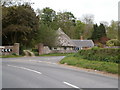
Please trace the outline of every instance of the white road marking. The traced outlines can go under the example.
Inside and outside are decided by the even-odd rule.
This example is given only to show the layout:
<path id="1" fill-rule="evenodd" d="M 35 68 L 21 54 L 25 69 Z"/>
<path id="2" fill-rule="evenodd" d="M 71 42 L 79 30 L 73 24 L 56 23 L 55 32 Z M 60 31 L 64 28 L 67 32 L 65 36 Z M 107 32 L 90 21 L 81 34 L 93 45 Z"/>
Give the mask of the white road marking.
<path id="1" fill-rule="evenodd" d="M 65 84 L 74 88 L 80 88 L 67 82 L 62 82 Z"/>
<path id="2" fill-rule="evenodd" d="M 8 65 L 8 66 L 17 68 L 22 69 L 33 72 L 39 74 L 43 74 L 41 72 L 34 70 L 28 68 L 16 66 L 10 65 Z"/>

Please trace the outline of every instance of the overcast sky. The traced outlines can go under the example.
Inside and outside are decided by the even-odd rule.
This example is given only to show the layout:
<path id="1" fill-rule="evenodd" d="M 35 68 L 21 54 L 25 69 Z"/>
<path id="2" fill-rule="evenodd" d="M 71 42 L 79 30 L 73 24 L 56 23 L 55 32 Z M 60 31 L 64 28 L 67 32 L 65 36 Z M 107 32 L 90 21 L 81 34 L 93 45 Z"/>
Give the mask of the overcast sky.
<path id="1" fill-rule="evenodd" d="M 35 4 L 31 6 L 36 10 L 37 8 L 42 9 L 46 7 L 50 7 L 51 8 L 57 12 L 62 11 L 62 12 L 65 11 L 69 11 L 73 13 L 76 18 L 81 19 L 83 15 L 88 14 L 93 14 L 94 16 L 94 21 L 95 23 L 99 23 L 101 21 L 106 21 L 110 23 L 111 20 L 113 20 L 117 21 L 118 19 L 118 3 L 120 0 L 32 0 L 30 1 L 35 3 Z"/>

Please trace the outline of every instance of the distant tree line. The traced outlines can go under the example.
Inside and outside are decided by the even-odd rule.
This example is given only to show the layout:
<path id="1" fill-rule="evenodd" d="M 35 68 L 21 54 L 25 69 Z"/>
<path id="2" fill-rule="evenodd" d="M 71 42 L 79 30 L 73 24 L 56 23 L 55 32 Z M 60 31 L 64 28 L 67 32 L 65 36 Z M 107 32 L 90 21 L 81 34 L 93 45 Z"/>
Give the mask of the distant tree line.
<path id="1" fill-rule="evenodd" d="M 83 36 L 85 40 L 86 39 L 98 40 L 102 37 L 105 36 L 111 39 L 116 39 L 119 37 L 117 36 L 118 30 L 118 26 L 116 21 L 112 21 L 110 25 L 106 25 L 101 23 L 99 26 L 96 24 L 94 24 L 94 16 L 92 15 L 84 15 L 82 20 L 78 20 L 73 14 L 73 13 L 67 11 L 65 12 L 57 12 L 52 9 L 48 7 L 43 8 L 42 10 L 38 9 L 35 12 L 34 10 L 31 6 L 31 3 L 25 2 L 20 1 L 22 0 L 8 0 L 6 1 L 2 0 L 2 12 L 3 10 L 2 17 L 2 41 L 3 45 L 10 45 L 17 42 L 21 44 L 21 46 L 26 48 L 28 47 L 32 47 L 38 44 L 39 43 L 43 43 L 44 45 L 53 46 L 55 42 L 57 34 L 56 35 L 56 31 L 59 27 L 72 39 L 80 39 L 80 36 Z"/>

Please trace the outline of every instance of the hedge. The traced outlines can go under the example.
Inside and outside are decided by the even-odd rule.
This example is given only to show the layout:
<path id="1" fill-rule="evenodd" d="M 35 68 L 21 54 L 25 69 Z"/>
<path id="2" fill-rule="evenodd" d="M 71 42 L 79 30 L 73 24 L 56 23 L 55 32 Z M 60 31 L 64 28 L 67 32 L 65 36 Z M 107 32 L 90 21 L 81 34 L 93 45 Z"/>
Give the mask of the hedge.
<path id="1" fill-rule="evenodd" d="M 81 50 L 76 54 L 73 56 L 78 57 L 82 57 L 84 59 L 92 60 L 101 61 L 112 62 L 116 63 L 120 63 L 120 49 L 118 48 L 92 48 L 94 49 L 85 50 Z"/>

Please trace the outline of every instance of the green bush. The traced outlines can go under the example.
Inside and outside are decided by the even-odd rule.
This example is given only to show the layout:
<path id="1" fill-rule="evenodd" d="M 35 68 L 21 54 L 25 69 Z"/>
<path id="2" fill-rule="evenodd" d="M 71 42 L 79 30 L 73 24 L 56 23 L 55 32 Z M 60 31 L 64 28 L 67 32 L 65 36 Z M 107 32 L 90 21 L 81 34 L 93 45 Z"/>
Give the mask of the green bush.
<path id="1" fill-rule="evenodd" d="M 116 39 L 112 39 L 108 41 L 107 41 L 106 45 L 109 46 L 120 46 L 120 41 Z"/>
<path id="2" fill-rule="evenodd" d="M 91 60 L 102 61 L 111 62 L 120 63 L 120 56 L 119 52 L 120 54 L 120 50 L 118 47 L 117 49 L 113 48 L 92 48 L 94 49 L 86 50 L 81 50 L 75 55 L 73 56 L 77 57 L 81 57 L 85 59 Z"/>
<path id="3" fill-rule="evenodd" d="M 34 48 L 33 47 L 32 51 L 37 52 L 38 52 L 38 49 Z"/>
<path id="4" fill-rule="evenodd" d="M 91 49 L 93 50 L 97 50 L 101 48 L 96 46 L 95 46 Z"/>
<path id="5" fill-rule="evenodd" d="M 13 53 L 11 54 L 16 56 L 16 53 Z"/>

